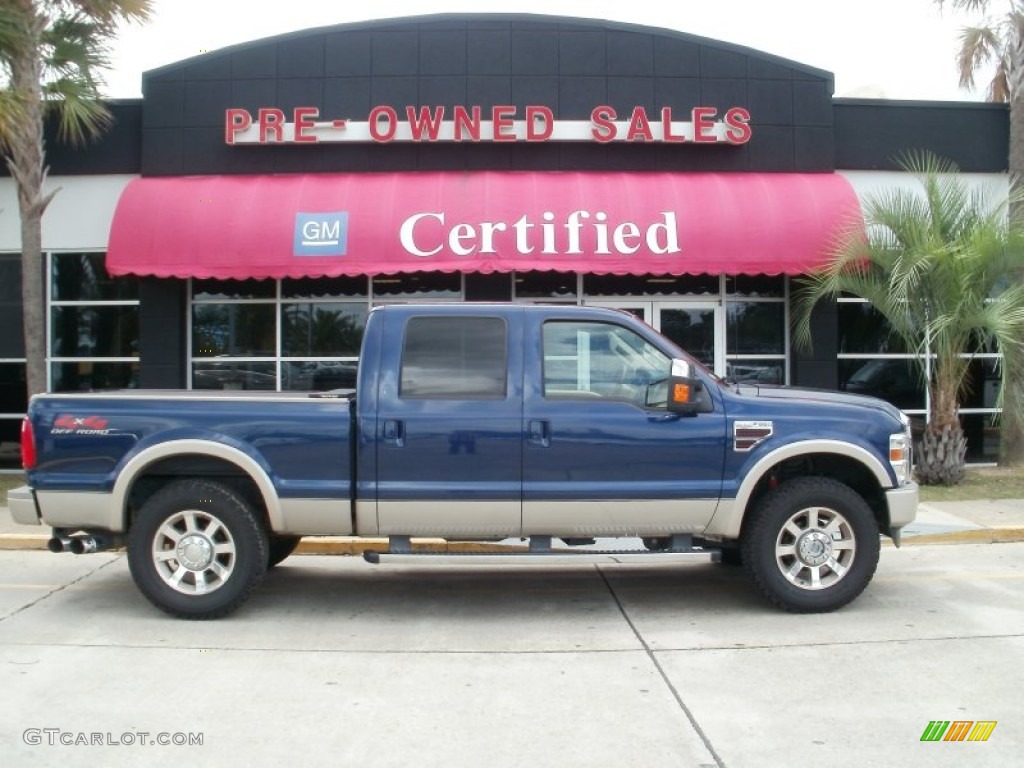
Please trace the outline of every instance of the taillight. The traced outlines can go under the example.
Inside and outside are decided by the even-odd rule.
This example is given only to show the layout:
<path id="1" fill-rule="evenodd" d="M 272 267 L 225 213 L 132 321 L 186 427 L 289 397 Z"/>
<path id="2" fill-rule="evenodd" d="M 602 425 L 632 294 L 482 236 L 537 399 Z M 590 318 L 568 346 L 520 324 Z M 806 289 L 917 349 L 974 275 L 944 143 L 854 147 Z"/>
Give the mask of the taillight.
<path id="1" fill-rule="evenodd" d="M 27 470 L 32 469 L 36 466 L 37 460 L 37 454 L 34 434 L 31 423 L 28 418 L 24 418 L 22 423 L 21 430 L 21 455 L 23 468 Z"/>

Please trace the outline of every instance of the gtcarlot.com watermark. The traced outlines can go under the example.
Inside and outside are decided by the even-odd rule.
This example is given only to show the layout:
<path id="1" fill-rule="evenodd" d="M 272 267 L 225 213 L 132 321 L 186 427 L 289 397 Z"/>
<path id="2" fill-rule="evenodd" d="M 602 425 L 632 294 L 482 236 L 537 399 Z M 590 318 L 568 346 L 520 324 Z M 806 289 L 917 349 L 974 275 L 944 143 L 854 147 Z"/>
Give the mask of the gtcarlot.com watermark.
<path id="1" fill-rule="evenodd" d="M 22 741 L 29 746 L 124 746 L 129 747 L 146 746 L 204 746 L 204 732 L 162 732 L 130 731 L 120 732 L 71 731 L 60 728 L 28 728 L 22 732 Z"/>

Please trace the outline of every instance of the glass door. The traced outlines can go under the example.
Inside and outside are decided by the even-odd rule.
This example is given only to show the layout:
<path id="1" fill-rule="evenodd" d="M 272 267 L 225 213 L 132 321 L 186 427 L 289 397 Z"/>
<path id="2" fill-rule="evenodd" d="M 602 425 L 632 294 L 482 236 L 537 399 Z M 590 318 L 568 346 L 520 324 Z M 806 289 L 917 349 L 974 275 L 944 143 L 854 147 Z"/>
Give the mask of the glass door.
<path id="1" fill-rule="evenodd" d="M 639 300 L 624 297 L 620 299 L 604 300 L 589 300 L 585 302 L 587 306 L 601 306 L 630 312 L 659 331 L 720 376 L 725 376 L 724 317 L 720 302 L 706 300 L 680 301 L 676 300 L 655 302 Z"/>
<path id="2" fill-rule="evenodd" d="M 725 375 L 725 365 L 723 315 L 721 305 L 713 301 L 696 301 L 678 302 L 654 302 L 651 324 L 665 336 L 670 339 L 718 375 Z"/>

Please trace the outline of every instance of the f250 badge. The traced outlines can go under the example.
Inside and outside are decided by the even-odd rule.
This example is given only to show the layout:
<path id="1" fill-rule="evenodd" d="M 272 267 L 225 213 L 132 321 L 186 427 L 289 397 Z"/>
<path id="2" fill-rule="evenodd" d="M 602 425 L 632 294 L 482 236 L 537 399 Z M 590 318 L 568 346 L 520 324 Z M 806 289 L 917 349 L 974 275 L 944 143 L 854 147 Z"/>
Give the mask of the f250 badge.
<path id="1" fill-rule="evenodd" d="M 83 417 L 64 414 L 56 418 L 50 431 L 50 435 L 65 435 L 69 434 L 82 435 L 108 435 L 112 430 L 107 427 L 108 423 L 106 419 L 94 415 Z"/>

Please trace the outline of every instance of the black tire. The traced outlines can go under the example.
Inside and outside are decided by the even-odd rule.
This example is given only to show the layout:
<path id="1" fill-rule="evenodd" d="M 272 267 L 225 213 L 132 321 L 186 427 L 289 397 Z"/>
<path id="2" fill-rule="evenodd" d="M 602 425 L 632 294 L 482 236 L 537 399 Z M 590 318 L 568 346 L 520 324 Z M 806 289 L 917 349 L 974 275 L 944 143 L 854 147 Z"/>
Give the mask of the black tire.
<path id="1" fill-rule="evenodd" d="M 239 494 L 218 482 L 201 479 L 185 479 L 172 482 L 153 494 L 143 505 L 134 519 L 128 538 L 128 562 L 133 579 L 144 596 L 159 609 L 176 617 L 192 619 L 211 619 L 225 616 L 239 607 L 262 581 L 268 562 L 267 534 L 261 521 L 249 503 Z"/>
<path id="2" fill-rule="evenodd" d="M 720 561 L 722 564 L 734 567 L 738 567 L 743 565 L 742 549 L 734 544 L 721 547 L 721 554 Z"/>
<path id="3" fill-rule="evenodd" d="M 863 591 L 872 578 L 878 563 L 880 547 L 878 522 L 864 499 L 849 487 L 833 479 L 820 477 L 804 477 L 787 481 L 764 496 L 754 511 L 754 516 L 744 528 L 741 543 L 743 564 L 758 588 L 770 601 L 787 611 L 801 613 L 833 611 L 849 603 Z"/>
<path id="4" fill-rule="evenodd" d="M 297 535 L 274 534 L 269 537 L 268 544 L 268 559 L 267 568 L 269 569 L 274 567 L 291 555 L 298 546 L 302 537 Z"/>

